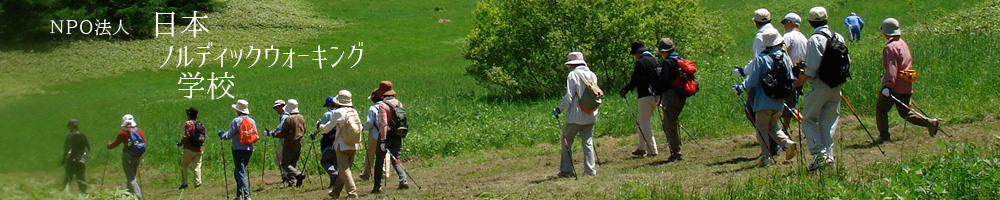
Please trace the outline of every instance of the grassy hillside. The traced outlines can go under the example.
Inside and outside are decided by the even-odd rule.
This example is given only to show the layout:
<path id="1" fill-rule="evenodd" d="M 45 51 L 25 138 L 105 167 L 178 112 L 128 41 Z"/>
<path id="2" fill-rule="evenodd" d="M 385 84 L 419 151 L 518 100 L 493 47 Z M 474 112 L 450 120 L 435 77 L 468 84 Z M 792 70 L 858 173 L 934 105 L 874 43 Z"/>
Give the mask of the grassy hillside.
<path id="1" fill-rule="evenodd" d="M 115 135 L 121 114 L 134 113 L 150 144 L 143 170 L 144 189 L 151 198 L 217 199 L 225 194 L 221 181 L 229 179 L 219 161 L 228 144 L 210 137 L 205 158 L 206 187 L 183 194 L 173 189 L 180 183 L 175 164 L 180 151 L 171 146 L 179 137 L 185 107 L 196 106 L 201 110 L 201 120 L 212 133 L 226 125 L 236 115 L 229 107 L 235 100 L 210 100 L 203 94 L 187 100 L 176 82 L 182 72 L 229 72 L 237 77 L 231 94 L 250 101 L 252 113 L 260 127 L 274 128 L 277 118 L 269 106 L 274 99 L 298 98 L 308 122 L 320 119 L 322 99 L 343 88 L 353 91 L 358 109 L 372 105 L 363 98 L 382 80 L 392 80 L 411 114 L 414 132 L 406 141 L 403 153 L 426 190 L 389 193 L 389 197 L 404 198 L 446 197 L 465 198 L 481 193 L 482 197 L 616 198 L 667 197 L 690 197 L 667 189 L 677 185 L 661 177 L 710 176 L 718 183 L 699 181 L 681 187 L 725 198 L 721 185 L 732 183 L 736 189 L 754 188 L 771 180 L 745 178 L 766 170 L 715 174 L 711 172 L 745 168 L 751 164 L 705 166 L 739 156 L 755 155 L 750 132 L 729 89 L 736 80 L 730 74 L 731 65 L 741 65 L 749 59 L 748 47 L 755 29 L 748 19 L 754 8 L 767 7 L 777 18 L 792 10 L 803 15 L 814 3 L 806 1 L 781 2 L 763 1 L 739 2 L 705 0 L 704 9 L 723 16 L 723 33 L 734 39 L 722 57 L 698 59 L 703 90 L 690 100 L 680 120 L 710 151 L 704 152 L 688 141 L 684 147 L 693 161 L 675 167 L 644 166 L 654 160 L 631 160 L 623 155 L 635 145 L 631 111 L 618 96 L 606 99 L 597 130 L 602 160 L 612 161 L 600 178 L 574 182 L 566 180 L 547 181 L 556 169 L 556 144 L 559 122 L 547 114 L 559 99 L 493 99 L 463 71 L 470 64 L 460 55 L 471 24 L 474 2 L 445 0 L 382 2 L 354 1 L 294 1 L 287 3 L 230 0 L 211 28 L 212 32 L 200 37 L 136 41 L 82 41 L 50 44 L 34 49 L 0 52 L 0 123 L 0 140 L 9 141 L 0 152 L 13 162 L 0 163 L 0 173 L 13 177 L 34 176 L 28 180 L 9 178 L 0 179 L 17 199 L 79 198 L 54 191 L 60 171 L 57 165 L 67 118 L 77 118 L 96 149 Z M 867 126 L 874 127 L 873 108 L 880 72 L 880 50 L 885 41 L 876 34 L 878 23 L 888 15 L 901 19 L 905 37 L 914 51 L 914 62 L 921 74 L 914 99 L 933 116 L 945 118 L 949 126 L 968 126 L 968 132 L 949 132 L 964 135 L 946 142 L 961 143 L 987 137 L 996 124 L 979 125 L 981 120 L 994 118 L 1000 105 L 990 92 L 1000 89 L 990 67 L 998 65 L 998 37 L 995 21 L 999 15 L 996 1 L 915 1 L 911 2 L 825 1 L 835 29 L 843 33 L 839 20 L 853 11 L 864 17 L 868 25 L 863 42 L 849 44 L 855 60 L 855 79 L 844 89 Z M 357 67 L 317 68 L 311 57 L 295 58 L 295 67 L 218 68 L 218 63 L 206 63 L 206 67 L 158 68 L 169 46 L 198 46 L 213 41 L 217 48 L 271 45 L 301 53 L 312 51 L 319 45 L 346 48 L 364 41 L 364 58 Z M 278 189 L 276 168 L 266 164 L 267 184 L 259 184 L 260 162 L 274 157 L 255 152 L 250 167 L 252 190 L 263 188 L 260 199 L 288 197 L 317 198 L 325 194 L 315 181 L 303 189 Z M 119 151 L 92 150 L 89 175 L 96 180 L 105 179 L 101 189 L 121 188 Z M 897 152 L 918 148 L 930 155 L 899 154 L 899 160 L 915 160 L 885 165 L 890 170 L 936 158 L 933 142 L 904 146 L 895 142 Z M 841 130 L 849 136 L 847 146 L 865 143 L 866 137 L 851 118 Z M 872 165 L 872 148 L 857 145 L 854 151 L 869 156 L 868 161 L 847 165 L 858 167 Z M 910 127 L 904 137 L 919 142 L 921 130 Z M 870 174 L 857 170 L 846 174 L 873 181 Z M 785 190 L 771 194 L 745 193 L 745 197 L 778 195 Z M 977 140 L 979 146 L 995 145 L 995 140 Z M 370 183 L 361 182 L 358 191 L 370 191 Z M 890 119 L 895 130 L 901 129 L 898 118 Z M 984 147 L 976 152 L 986 155 L 995 150 Z M 113 195 L 116 190 L 107 190 L 97 196 Z M 451 23 L 438 23 L 439 19 L 449 19 Z M 537 186 L 543 189 L 519 192 Z M 805 184 L 794 180 L 780 183 Z M 778 170 L 778 175 L 794 172 Z M 508 186 L 488 186 L 502 182 Z M 847 177 L 839 182 L 856 181 Z M 604 190 L 590 190 L 590 185 Z"/>

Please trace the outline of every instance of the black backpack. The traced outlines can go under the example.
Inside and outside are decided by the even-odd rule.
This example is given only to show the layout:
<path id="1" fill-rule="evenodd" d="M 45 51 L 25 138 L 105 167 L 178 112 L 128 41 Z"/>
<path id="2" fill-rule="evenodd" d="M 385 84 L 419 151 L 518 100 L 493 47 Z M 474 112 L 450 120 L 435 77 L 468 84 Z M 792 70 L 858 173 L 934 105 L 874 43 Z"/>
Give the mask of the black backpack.
<path id="1" fill-rule="evenodd" d="M 205 139 L 205 128 L 201 122 L 196 122 L 194 126 L 194 131 L 193 135 L 189 136 L 188 139 L 187 144 L 191 145 L 195 147 L 201 147 L 204 145 Z"/>
<path id="2" fill-rule="evenodd" d="M 794 91 L 793 83 L 795 79 L 789 75 L 790 71 L 788 64 L 784 61 L 785 56 L 778 57 L 777 54 L 768 53 L 768 56 L 773 60 L 774 66 L 769 70 L 762 74 L 761 78 L 762 86 L 765 95 L 773 99 L 783 99 L 792 95 Z"/>
<path id="3" fill-rule="evenodd" d="M 850 70 L 850 60 L 848 48 L 845 43 L 840 40 L 836 33 L 831 30 L 830 31 L 832 35 L 828 35 L 824 32 L 821 31 L 815 34 L 821 35 L 827 38 L 826 46 L 822 57 L 820 66 L 817 71 L 820 80 L 831 87 L 836 87 L 844 83 L 851 77 Z"/>
<path id="4" fill-rule="evenodd" d="M 382 102 L 390 107 L 390 111 L 388 113 L 392 114 L 388 122 L 388 127 L 389 129 L 387 135 L 394 135 L 401 138 L 405 138 L 408 133 L 408 129 L 407 114 L 405 109 L 401 105 L 401 103 L 394 105 L 384 101 Z"/>

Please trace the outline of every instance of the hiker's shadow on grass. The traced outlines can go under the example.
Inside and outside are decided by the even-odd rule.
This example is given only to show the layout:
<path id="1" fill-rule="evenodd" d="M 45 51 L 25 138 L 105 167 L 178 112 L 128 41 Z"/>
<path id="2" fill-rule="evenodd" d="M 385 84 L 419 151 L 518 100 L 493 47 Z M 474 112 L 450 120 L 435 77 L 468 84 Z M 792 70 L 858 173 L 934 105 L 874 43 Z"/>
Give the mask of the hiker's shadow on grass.
<path id="1" fill-rule="evenodd" d="M 756 160 L 760 157 L 758 156 L 756 157 L 738 157 L 728 160 L 710 164 L 706 165 L 710 167 L 714 166 L 727 165 L 731 164 L 735 164 L 752 161 Z"/>
<path id="2" fill-rule="evenodd" d="M 734 173 L 743 171 L 751 169 L 757 168 L 760 166 L 758 165 L 749 165 L 739 168 L 730 170 L 716 171 L 712 173 L 715 175 L 720 175 L 730 173 Z"/>
<path id="3" fill-rule="evenodd" d="M 896 142 L 902 141 L 902 139 L 895 139 L 893 140 L 888 142 L 884 142 L 879 144 L 874 143 L 870 141 L 865 141 L 861 143 L 856 144 L 848 145 L 844 148 L 851 149 L 867 149 L 874 148 L 880 145 L 886 145 L 891 143 Z"/>
<path id="4" fill-rule="evenodd" d="M 531 181 L 528 183 L 534 184 L 538 184 L 546 182 L 555 181 L 555 180 L 564 179 L 557 176 L 549 176 L 544 179 Z"/>

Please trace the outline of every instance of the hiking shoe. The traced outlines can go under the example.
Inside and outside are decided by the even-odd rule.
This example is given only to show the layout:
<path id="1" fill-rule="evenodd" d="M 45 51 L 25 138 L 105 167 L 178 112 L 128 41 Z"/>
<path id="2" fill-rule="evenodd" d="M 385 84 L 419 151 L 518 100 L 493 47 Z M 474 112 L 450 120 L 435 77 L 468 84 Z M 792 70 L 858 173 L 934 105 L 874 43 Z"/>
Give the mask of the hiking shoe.
<path id="1" fill-rule="evenodd" d="M 356 198 L 359 196 L 355 193 L 348 193 L 346 198 L 351 199 Z"/>
<path id="2" fill-rule="evenodd" d="M 929 132 L 930 137 L 935 137 L 938 131 L 939 127 L 938 127 L 940 119 L 930 119 L 929 121 L 931 125 L 927 127 Z"/>
<path id="3" fill-rule="evenodd" d="M 178 189 L 178 190 L 182 190 L 188 188 L 188 185 L 186 184 L 182 184 Z"/>
<path id="4" fill-rule="evenodd" d="M 369 193 L 374 194 L 380 194 L 384 191 L 380 188 L 376 188 L 374 189 Z"/>
<path id="5" fill-rule="evenodd" d="M 784 152 L 785 151 L 787 152 L 786 156 L 786 160 L 792 160 L 797 154 L 797 153 L 796 149 L 798 144 L 794 142 L 791 142 L 788 148 L 785 148 Z"/>
<path id="6" fill-rule="evenodd" d="M 762 167 L 766 167 L 770 166 L 774 164 L 773 160 L 771 156 L 765 156 L 760 159 L 760 166 Z"/>
<path id="7" fill-rule="evenodd" d="M 363 181 L 368 181 L 368 180 L 370 176 L 367 174 L 363 174 L 359 175 L 359 178 Z"/>
<path id="8" fill-rule="evenodd" d="M 306 177 L 305 174 L 299 174 L 295 176 L 296 184 L 295 182 L 295 187 L 301 187 L 302 183 L 303 185 L 303 181 Z"/>
<path id="9" fill-rule="evenodd" d="M 675 154 L 671 154 L 667 159 L 666 161 L 669 162 L 671 162 L 683 160 L 682 155 L 683 154 L 676 153 Z"/>
<path id="10" fill-rule="evenodd" d="M 824 156 L 820 154 L 813 155 L 814 157 L 814 161 L 810 164 L 807 166 L 807 170 L 810 171 L 814 171 L 822 167 L 828 163 L 827 160 Z"/>
<path id="11" fill-rule="evenodd" d="M 873 141 L 873 144 L 877 145 L 880 144 L 891 142 L 893 141 L 888 137 L 879 137 L 877 140 Z"/>
<path id="12" fill-rule="evenodd" d="M 409 187 L 409 185 L 407 181 L 400 181 L 398 185 L 398 189 L 408 189 Z"/>
<path id="13" fill-rule="evenodd" d="M 644 150 L 637 149 L 631 152 L 631 154 L 635 156 L 644 157 L 646 155 L 646 151 Z"/>
<path id="14" fill-rule="evenodd" d="M 561 172 L 557 174 L 557 177 L 562 178 L 574 177 L 577 176 L 573 173 L 563 172 Z"/>

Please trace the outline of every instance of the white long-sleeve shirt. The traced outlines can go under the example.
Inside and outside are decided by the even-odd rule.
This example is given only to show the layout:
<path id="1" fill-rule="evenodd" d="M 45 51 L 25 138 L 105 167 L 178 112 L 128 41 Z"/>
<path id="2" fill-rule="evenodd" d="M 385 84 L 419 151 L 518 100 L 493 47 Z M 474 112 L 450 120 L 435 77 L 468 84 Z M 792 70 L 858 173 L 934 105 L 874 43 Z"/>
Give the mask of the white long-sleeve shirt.
<path id="1" fill-rule="evenodd" d="M 593 84 L 598 84 L 596 75 L 590 71 L 588 67 L 584 65 L 579 65 L 569 73 L 567 78 L 566 91 L 564 98 L 558 107 L 561 110 L 565 113 L 565 121 L 568 123 L 584 125 L 595 123 L 600 110 L 596 110 L 592 113 L 585 113 L 579 106 L 579 102 L 582 94 L 586 92 L 587 87 L 579 74 L 583 74 L 583 78 L 590 80 L 593 80 Z"/>
<path id="2" fill-rule="evenodd" d="M 808 40 L 800 31 L 793 31 L 788 32 L 783 35 L 784 42 L 786 45 L 787 54 L 792 62 L 791 64 L 802 62 L 805 62 L 806 58 L 806 51 Z"/>
<path id="3" fill-rule="evenodd" d="M 744 74 L 749 75 L 753 73 L 754 68 L 751 64 L 759 55 L 761 53 L 766 49 L 766 46 L 764 45 L 763 32 L 768 29 L 775 29 L 776 33 L 777 31 L 770 22 L 760 27 L 755 35 L 752 47 L 752 58 L 744 67 Z"/>

